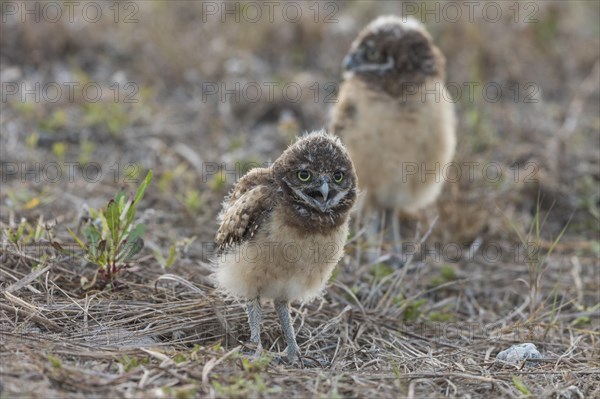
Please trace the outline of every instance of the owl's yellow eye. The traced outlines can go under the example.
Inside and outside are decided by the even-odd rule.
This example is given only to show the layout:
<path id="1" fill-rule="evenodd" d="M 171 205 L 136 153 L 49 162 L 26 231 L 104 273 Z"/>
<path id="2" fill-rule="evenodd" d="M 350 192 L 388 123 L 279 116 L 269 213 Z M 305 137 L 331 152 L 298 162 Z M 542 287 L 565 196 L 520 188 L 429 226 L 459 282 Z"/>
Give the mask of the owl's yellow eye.
<path id="1" fill-rule="evenodd" d="M 333 176 L 333 181 L 334 179 L 335 183 L 341 183 L 344 177 L 344 176 L 343 172 L 339 171 L 336 171 Z"/>
<path id="2" fill-rule="evenodd" d="M 309 171 L 305 170 L 300 170 L 299 172 L 298 170 L 297 176 L 300 181 L 305 182 L 309 181 L 311 177 L 311 173 Z"/>
<path id="3" fill-rule="evenodd" d="M 374 48 L 370 47 L 366 49 L 366 57 L 368 61 L 378 61 L 380 58 L 380 51 Z"/>

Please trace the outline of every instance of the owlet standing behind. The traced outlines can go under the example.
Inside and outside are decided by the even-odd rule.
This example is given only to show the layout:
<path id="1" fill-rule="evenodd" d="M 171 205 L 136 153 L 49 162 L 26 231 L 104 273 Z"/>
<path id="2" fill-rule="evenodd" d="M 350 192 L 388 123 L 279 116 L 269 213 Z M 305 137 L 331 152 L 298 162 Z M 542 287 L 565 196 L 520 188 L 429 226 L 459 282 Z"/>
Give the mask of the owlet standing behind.
<path id="1" fill-rule="evenodd" d="M 413 212 L 432 203 L 441 191 L 443 179 L 440 173 L 453 157 L 456 143 L 454 107 L 445 88 L 445 59 L 422 24 L 411 18 L 402 18 L 394 16 L 383 16 L 376 19 L 363 29 L 353 43 L 343 62 L 344 80 L 340 87 L 338 101 L 332 112 L 331 131 L 340 136 L 347 147 L 355 165 L 361 190 L 365 192 L 366 214 L 372 218 L 377 210 L 393 211 L 392 217 L 395 245 L 399 245 L 398 210 Z"/>
<path id="2" fill-rule="evenodd" d="M 253 169 L 237 182 L 230 196 L 225 199 L 219 219 L 220 225 L 215 240 L 220 255 L 214 260 L 217 267 L 216 276 L 219 286 L 235 297 L 248 299 L 247 310 L 252 342 L 260 343 L 260 326 L 262 318 L 261 299 L 273 299 L 288 346 L 287 360 L 293 364 L 298 350 L 288 304 L 296 300 L 306 301 L 319 295 L 342 255 L 348 232 L 349 214 L 356 200 L 356 177 L 353 165 L 345 149 L 338 138 L 322 131 L 306 135 L 288 148 L 270 167 Z"/>

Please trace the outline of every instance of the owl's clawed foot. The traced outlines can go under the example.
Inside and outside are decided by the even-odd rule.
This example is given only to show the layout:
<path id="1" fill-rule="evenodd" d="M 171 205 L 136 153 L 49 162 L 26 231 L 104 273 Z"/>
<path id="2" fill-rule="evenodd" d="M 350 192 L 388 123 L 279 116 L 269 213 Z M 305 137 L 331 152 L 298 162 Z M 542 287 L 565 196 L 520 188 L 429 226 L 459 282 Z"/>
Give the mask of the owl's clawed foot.
<path id="1" fill-rule="evenodd" d="M 240 353 L 245 356 L 253 358 L 258 358 L 263 352 L 263 348 L 261 343 L 259 342 L 251 342 L 251 341 L 245 343 Z"/>
<path id="2" fill-rule="evenodd" d="M 295 365 L 297 359 L 290 359 L 287 355 L 285 356 L 278 356 L 274 357 L 273 361 L 275 364 L 287 366 L 294 366 L 294 363 Z"/>
<path id="3" fill-rule="evenodd" d="M 323 363 L 313 358 L 298 356 L 294 359 L 290 359 L 287 355 L 285 356 L 278 356 L 273 359 L 274 363 L 288 367 L 313 368 L 324 368 L 325 366 Z"/>

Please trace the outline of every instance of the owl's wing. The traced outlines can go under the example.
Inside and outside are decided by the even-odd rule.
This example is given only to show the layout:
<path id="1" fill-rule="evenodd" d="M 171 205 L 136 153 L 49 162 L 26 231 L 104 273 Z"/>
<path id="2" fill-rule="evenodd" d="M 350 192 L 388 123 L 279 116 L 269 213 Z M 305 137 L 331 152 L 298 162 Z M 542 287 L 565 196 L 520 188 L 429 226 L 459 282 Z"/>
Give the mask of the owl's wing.
<path id="1" fill-rule="evenodd" d="M 275 199 L 274 185 L 269 173 L 269 169 L 261 168 L 252 170 L 237 183 L 229 197 L 225 200 L 221 214 L 219 215 L 220 226 L 214 239 L 219 253 L 250 238 L 255 234 L 268 213 L 273 207 Z"/>

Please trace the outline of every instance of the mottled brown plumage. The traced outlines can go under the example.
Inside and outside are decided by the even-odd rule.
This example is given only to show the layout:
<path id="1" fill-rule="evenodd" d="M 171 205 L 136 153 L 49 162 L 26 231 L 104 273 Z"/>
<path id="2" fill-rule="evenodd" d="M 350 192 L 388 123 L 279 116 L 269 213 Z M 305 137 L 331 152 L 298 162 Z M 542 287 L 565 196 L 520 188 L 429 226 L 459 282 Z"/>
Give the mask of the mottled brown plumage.
<path id="1" fill-rule="evenodd" d="M 293 362 L 297 349 L 293 328 L 290 323 L 288 303 L 295 300 L 308 300 L 319 295 L 342 254 L 348 231 L 348 218 L 356 198 L 356 177 L 352 163 L 339 139 L 322 132 L 315 132 L 300 139 L 286 150 L 269 168 L 253 169 L 238 182 L 224 204 L 219 219 L 221 223 L 215 239 L 220 254 L 215 260 L 217 268 L 216 275 L 219 286 L 233 296 L 250 300 L 248 310 L 252 341 L 259 342 L 261 298 L 273 299 L 288 343 L 288 361 Z"/>
<path id="2" fill-rule="evenodd" d="M 338 102 L 332 110 L 331 130 L 342 138 L 354 162 L 360 187 L 365 193 L 367 214 L 377 210 L 402 210 L 413 212 L 432 203 L 440 193 L 443 182 L 441 171 L 452 159 L 455 148 L 455 119 L 453 105 L 445 88 L 445 58 L 421 23 L 409 18 L 404 19 L 394 16 L 384 16 L 378 18 L 365 27 L 352 44 L 349 52 L 344 60 L 344 80 L 340 87 Z"/>
<path id="3" fill-rule="evenodd" d="M 264 168 L 254 168 L 238 181 L 231 195 L 226 199 L 222 214 L 220 215 L 221 223 L 215 239 L 219 252 L 223 252 L 234 245 L 238 245 L 243 241 L 252 238 L 262 223 L 262 219 L 272 208 L 274 204 L 275 192 L 270 173 L 270 169 Z"/>

